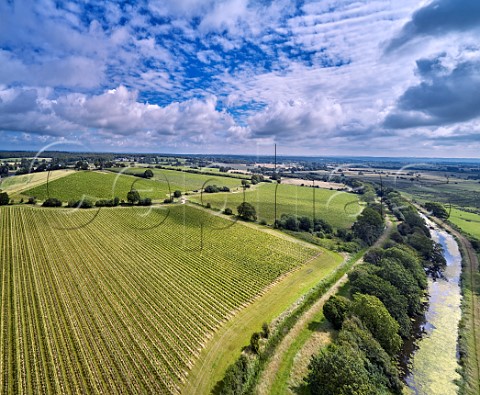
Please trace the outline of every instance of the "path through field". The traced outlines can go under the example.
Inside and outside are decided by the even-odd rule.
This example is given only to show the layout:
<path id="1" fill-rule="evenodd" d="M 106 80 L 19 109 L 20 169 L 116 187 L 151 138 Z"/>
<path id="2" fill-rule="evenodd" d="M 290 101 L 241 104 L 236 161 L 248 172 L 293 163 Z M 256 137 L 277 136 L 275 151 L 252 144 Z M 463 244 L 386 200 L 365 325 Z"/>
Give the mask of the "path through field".
<path id="1" fill-rule="evenodd" d="M 295 375 L 301 378 L 306 374 L 309 362 L 312 355 L 318 352 L 319 347 L 324 344 L 329 342 L 330 336 L 330 330 L 326 329 L 322 331 L 310 332 L 309 327 L 322 311 L 323 306 L 330 296 L 336 294 L 341 287 L 348 281 L 348 275 L 345 274 L 307 311 L 302 316 L 295 325 L 284 338 L 271 358 L 259 381 L 259 385 L 257 391 L 259 395 L 279 395 L 285 392 L 292 393 L 290 389 L 285 388 L 289 377 L 293 368 L 293 358 L 296 358 L 295 371 Z M 393 221 L 387 216 L 385 231 L 372 247 L 380 247 L 386 240 L 393 229 Z M 299 335 L 308 330 L 308 335 L 304 336 L 304 342 L 298 351 L 292 354 L 292 348 Z M 360 257 L 354 264 L 354 266 L 363 262 L 363 257 Z M 287 370 L 282 373 L 281 370 Z"/>

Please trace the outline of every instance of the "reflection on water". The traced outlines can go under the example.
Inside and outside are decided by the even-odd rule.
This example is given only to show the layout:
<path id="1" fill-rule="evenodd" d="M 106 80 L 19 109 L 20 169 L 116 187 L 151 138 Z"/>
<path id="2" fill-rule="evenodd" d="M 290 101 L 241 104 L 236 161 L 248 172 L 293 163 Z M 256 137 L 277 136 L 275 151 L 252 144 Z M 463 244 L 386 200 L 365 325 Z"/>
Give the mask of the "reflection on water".
<path id="1" fill-rule="evenodd" d="M 443 246 L 447 263 L 445 271 L 445 278 L 434 281 L 429 278 L 429 301 L 424 321 L 418 324 L 423 334 L 421 338 L 417 340 L 412 348 L 413 355 L 408 366 L 408 375 L 404 378 L 411 394 L 432 395 L 449 395 L 457 393 L 455 382 L 460 376 L 455 369 L 459 368 L 457 350 L 458 326 L 461 315 L 460 307 L 461 295 L 459 283 L 461 271 L 461 258 L 456 241 L 451 235 L 436 227 L 431 232 L 432 238 Z"/>

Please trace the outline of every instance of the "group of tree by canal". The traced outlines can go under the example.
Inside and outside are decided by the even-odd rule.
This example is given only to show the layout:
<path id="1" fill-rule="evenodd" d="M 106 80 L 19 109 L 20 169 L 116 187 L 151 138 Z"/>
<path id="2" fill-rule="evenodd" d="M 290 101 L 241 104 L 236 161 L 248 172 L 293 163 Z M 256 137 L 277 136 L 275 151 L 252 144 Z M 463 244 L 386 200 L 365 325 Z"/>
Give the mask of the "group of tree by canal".
<path id="1" fill-rule="evenodd" d="M 413 336 L 412 321 L 424 313 L 425 307 L 424 300 L 428 286 L 427 273 L 439 278 L 446 263 L 441 246 L 430 238 L 430 232 L 424 221 L 415 208 L 406 202 L 398 193 L 391 191 L 385 198 L 385 202 L 399 221 L 397 228 L 382 248 L 371 248 L 364 257 L 365 264 L 357 267 L 349 275 L 351 297 L 333 296 L 324 306 L 324 315 L 338 332 L 334 342 L 320 350 L 319 354 L 314 356 L 310 364 L 310 372 L 306 380 L 312 394 L 334 395 L 389 394 L 402 394 L 403 386 L 398 363 L 401 355 L 402 343 Z M 371 213 L 367 213 L 368 220 L 363 221 L 366 228 L 375 216 Z"/>

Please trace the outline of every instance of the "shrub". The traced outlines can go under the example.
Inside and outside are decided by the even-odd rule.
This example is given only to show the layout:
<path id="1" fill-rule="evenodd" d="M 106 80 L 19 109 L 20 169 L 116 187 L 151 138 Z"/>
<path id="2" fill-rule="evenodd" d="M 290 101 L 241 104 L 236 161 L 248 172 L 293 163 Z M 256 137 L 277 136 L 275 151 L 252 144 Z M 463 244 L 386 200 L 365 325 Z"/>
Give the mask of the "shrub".
<path id="1" fill-rule="evenodd" d="M 209 185 L 204 188 L 204 192 L 209 193 L 216 193 L 220 191 L 218 187 L 215 185 Z"/>
<path id="2" fill-rule="evenodd" d="M 252 334 L 250 341 L 250 347 L 253 353 L 258 354 L 260 345 L 259 341 L 260 339 L 260 333 L 256 332 Z"/>
<path id="3" fill-rule="evenodd" d="M 224 213 L 226 215 L 232 215 L 233 213 L 232 209 L 230 208 L 225 208 Z"/>
<path id="4" fill-rule="evenodd" d="M 262 325 L 262 335 L 264 338 L 268 338 L 270 334 L 270 330 L 269 326 L 265 321 Z"/>
<path id="5" fill-rule="evenodd" d="M 42 205 L 44 207 L 60 207 L 62 206 L 62 202 L 58 199 L 54 198 L 49 198 L 45 200 Z"/>
<path id="6" fill-rule="evenodd" d="M 87 199 L 83 199 L 81 200 L 73 201 L 69 201 L 67 206 L 69 207 L 76 208 L 82 208 L 84 209 L 91 208 L 94 206 L 92 201 L 91 201 Z"/>
<path id="7" fill-rule="evenodd" d="M 154 175 L 152 171 L 153 170 L 148 169 L 143 173 L 143 177 L 146 178 L 152 178 Z"/>
<path id="8" fill-rule="evenodd" d="M 148 198 L 143 198 L 139 199 L 138 204 L 140 206 L 149 206 L 153 203 L 152 202 L 151 198 L 150 198 L 146 197 Z"/>
<path id="9" fill-rule="evenodd" d="M 245 202 L 242 202 L 237 208 L 238 213 L 239 217 L 246 221 L 254 221 L 257 219 L 255 207 L 249 203 Z"/>
<path id="10" fill-rule="evenodd" d="M 10 200 L 7 192 L 3 192 L 1 193 L 0 194 L 0 206 L 3 205 L 8 205 Z"/>

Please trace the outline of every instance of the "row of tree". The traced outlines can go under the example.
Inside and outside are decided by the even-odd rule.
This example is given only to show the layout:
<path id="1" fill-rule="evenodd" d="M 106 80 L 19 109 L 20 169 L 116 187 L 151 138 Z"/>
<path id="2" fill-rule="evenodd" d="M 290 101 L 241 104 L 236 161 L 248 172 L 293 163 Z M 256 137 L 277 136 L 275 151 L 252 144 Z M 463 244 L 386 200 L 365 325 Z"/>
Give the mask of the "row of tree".
<path id="1" fill-rule="evenodd" d="M 324 315 L 339 332 L 336 341 L 312 358 L 309 374 L 307 380 L 312 394 L 337 395 L 350 394 L 402 394 L 402 384 L 397 366 L 399 353 L 404 339 L 411 335 L 411 318 L 416 317 L 423 312 L 422 300 L 427 286 L 426 275 L 414 250 L 407 246 L 403 245 L 385 249 L 375 249 L 365 256 L 366 263 L 352 272 L 349 276 L 353 301 L 341 296 L 333 296 L 324 304 Z"/>
<path id="2" fill-rule="evenodd" d="M 287 214 L 283 213 L 285 214 L 281 214 L 280 219 L 275 220 L 275 227 L 279 229 L 284 229 L 292 231 L 315 232 L 321 232 L 325 234 L 333 234 L 333 227 L 324 220 L 320 218 L 316 218 L 313 221 L 312 218 L 307 216 L 299 216 L 292 214 Z"/>
<path id="3" fill-rule="evenodd" d="M 372 248 L 364 256 L 365 264 L 358 267 L 349 274 L 350 288 L 352 299 L 334 295 L 323 306 L 324 315 L 339 332 L 334 342 L 311 359 L 310 372 L 306 380 L 312 394 L 336 395 L 401 394 L 403 385 L 398 367 L 399 354 L 404 340 L 412 336 L 412 320 L 424 313 L 424 299 L 427 287 L 427 274 L 423 245 L 419 246 L 412 239 L 411 234 L 421 234 L 429 239 L 424 232 L 426 228 L 424 221 L 412 207 L 401 197 L 392 195 L 389 204 L 394 200 L 403 220 L 401 225 L 406 224 L 414 232 L 403 235 L 399 232 L 394 232 L 384 248 Z"/>

